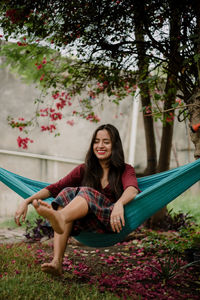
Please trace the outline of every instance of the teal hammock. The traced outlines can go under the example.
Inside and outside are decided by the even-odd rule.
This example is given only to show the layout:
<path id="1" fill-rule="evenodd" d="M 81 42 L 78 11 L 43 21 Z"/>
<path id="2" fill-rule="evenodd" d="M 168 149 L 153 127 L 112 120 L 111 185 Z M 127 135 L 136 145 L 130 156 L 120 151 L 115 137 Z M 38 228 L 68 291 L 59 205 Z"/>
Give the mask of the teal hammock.
<path id="1" fill-rule="evenodd" d="M 140 178 L 138 180 L 139 187 L 142 192 L 136 196 L 134 200 L 129 203 L 125 206 L 125 226 L 120 233 L 101 234 L 93 232 L 82 232 L 74 238 L 84 244 L 91 247 L 104 247 L 111 246 L 124 240 L 126 236 L 132 232 L 153 215 L 198 181 L 200 180 L 200 159 L 193 162 L 177 168 L 160 173 Z M 29 179 L 13 173 L 2 168 L 0 168 L 0 180 L 6 185 L 22 197 L 26 198 L 32 195 L 49 184 L 42 182 Z M 51 203 L 52 197 L 45 200 Z"/>

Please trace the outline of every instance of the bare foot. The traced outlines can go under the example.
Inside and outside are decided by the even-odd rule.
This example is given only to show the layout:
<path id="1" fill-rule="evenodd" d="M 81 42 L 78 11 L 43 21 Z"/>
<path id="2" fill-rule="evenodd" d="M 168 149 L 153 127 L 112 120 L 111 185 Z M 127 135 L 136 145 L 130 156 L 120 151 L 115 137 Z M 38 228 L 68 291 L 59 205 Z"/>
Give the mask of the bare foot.
<path id="1" fill-rule="evenodd" d="M 62 264 L 61 264 L 57 261 L 51 260 L 53 261 L 49 263 L 45 263 L 41 265 L 41 269 L 43 272 L 51 274 L 56 276 L 60 276 L 62 273 Z"/>
<path id="2" fill-rule="evenodd" d="M 61 215 L 60 211 L 53 210 L 53 208 L 47 203 L 41 200 L 35 200 L 37 199 L 33 200 L 33 205 L 36 210 L 38 214 L 45 218 L 47 218 L 50 222 L 55 232 L 61 234 L 64 232 L 65 224 L 62 214 Z"/>

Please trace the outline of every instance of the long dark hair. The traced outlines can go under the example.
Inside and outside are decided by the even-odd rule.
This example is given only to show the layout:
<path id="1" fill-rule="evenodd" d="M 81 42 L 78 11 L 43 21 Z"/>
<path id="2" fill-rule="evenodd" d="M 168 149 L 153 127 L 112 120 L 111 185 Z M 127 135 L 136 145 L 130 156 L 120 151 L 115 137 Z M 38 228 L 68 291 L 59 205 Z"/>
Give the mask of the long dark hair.
<path id="1" fill-rule="evenodd" d="M 117 199 L 120 197 L 123 191 L 121 179 L 122 174 L 125 168 L 124 153 L 120 136 L 117 128 L 110 124 L 105 124 L 98 127 L 95 131 L 92 137 L 90 146 L 87 152 L 85 160 L 85 172 L 83 180 L 83 185 L 91 187 L 99 191 L 103 190 L 102 189 L 101 184 L 101 179 L 103 175 L 103 170 L 100 164 L 98 159 L 93 151 L 93 145 L 98 131 L 103 130 L 107 130 L 108 133 L 111 139 L 112 149 L 111 156 L 108 162 L 109 170 L 108 179 L 112 194 Z"/>

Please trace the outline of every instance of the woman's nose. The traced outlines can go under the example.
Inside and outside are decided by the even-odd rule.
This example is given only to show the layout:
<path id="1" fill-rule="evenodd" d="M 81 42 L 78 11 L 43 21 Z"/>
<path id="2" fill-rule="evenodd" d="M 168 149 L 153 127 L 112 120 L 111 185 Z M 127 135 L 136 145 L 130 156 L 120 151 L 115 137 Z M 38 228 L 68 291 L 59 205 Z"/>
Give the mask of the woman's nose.
<path id="1" fill-rule="evenodd" d="M 99 145 L 97 146 L 101 147 L 105 146 L 103 145 L 103 141 L 99 141 Z"/>

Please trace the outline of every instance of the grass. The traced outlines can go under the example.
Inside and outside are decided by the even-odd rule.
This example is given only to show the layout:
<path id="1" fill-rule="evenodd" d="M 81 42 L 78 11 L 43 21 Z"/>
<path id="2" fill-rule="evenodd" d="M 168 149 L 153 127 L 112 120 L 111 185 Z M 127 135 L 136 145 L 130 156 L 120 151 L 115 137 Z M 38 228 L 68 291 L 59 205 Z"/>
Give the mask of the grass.
<path id="1" fill-rule="evenodd" d="M 25 272 L 21 275 L 3 280 L 0 287 L 0 299 L 3 300 L 7 299 L 8 300 L 39 300 L 43 299 L 52 300 L 59 300 L 63 299 L 70 300 L 88 300 L 86 299 L 98 300 L 102 299 L 102 294 L 96 289 L 83 284 L 82 286 L 77 284 L 73 284 L 70 286 L 57 279 L 51 279 L 46 275 L 36 270 L 35 271 L 35 275 L 31 274 L 29 275 Z M 105 293 L 103 300 L 119 300 L 119 298 L 109 293 Z M 15 296 L 13 299 L 13 294 Z"/>
<path id="2" fill-rule="evenodd" d="M 40 262 L 41 258 L 38 253 L 42 252 L 41 247 L 38 250 L 38 244 L 30 245 L 24 244 L 16 245 L 0 245 L 0 300 L 42 300 L 40 299 L 55 300 L 65 299 L 74 300 L 88 300 L 86 299 L 98 300 L 102 299 L 102 294 L 98 289 L 90 285 L 83 283 L 79 283 L 73 282 L 68 274 L 62 279 L 53 277 L 40 271 Z M 109 292 L 106 292 L 103 299 L 108 300 L 120 299 Z"/>
<path id="3" fill-rule="evenodd" d="M 187 191 L 178 197 L 167 206 L 168 210 L 170 210 L 172 209 L 174 213 L 178 213 L 180 212 L 187 213 L 194 218 L 195 222 L 200 225 L 200 195 L 194 194 L 189 191 Z"/>

